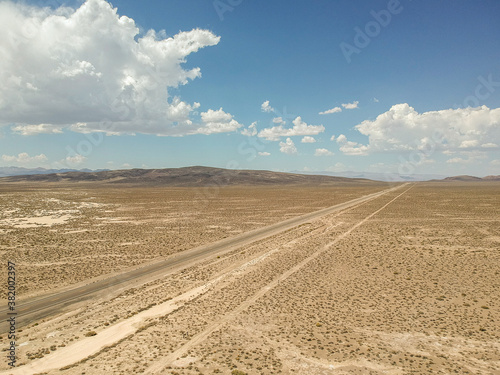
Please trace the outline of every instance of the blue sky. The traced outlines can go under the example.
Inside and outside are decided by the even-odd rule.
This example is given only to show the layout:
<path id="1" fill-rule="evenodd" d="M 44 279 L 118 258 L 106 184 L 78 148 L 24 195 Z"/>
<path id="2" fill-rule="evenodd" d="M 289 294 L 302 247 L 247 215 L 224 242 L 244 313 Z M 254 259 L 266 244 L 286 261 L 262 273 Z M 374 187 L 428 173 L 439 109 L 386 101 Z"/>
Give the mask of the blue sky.
<path id="1" fill-rule="evenodd" d="M 103 0 L 57 2 L 58 0 L 16 2 L 0 1 L 1 49 L 5 58 L 0 64 L 1 82 L 8 82 L 0 91 L 0 166 L 83 168 L 178 167 L 191 165 L 288 171 L 357 171 L 480 175 L 500 174 L 500 4 L 496 1 L 322 1 L 307 2 L 230 0 L 113 1 L 111 6 Z"/>

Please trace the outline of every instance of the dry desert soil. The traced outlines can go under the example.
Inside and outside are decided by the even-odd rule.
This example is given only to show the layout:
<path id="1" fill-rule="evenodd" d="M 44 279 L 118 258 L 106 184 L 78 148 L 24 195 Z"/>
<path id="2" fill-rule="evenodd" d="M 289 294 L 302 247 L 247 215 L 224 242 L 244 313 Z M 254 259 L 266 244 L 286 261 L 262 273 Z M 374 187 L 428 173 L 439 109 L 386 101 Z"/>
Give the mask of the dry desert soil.
<path id="1" fill-rule="evenodd" d="M 321 186 L 227 186 L 205 195 L 199 188 L 89 185 L 0 184 L 0 252 L 2 259 L 15 262 L 19 303 L 89 284 L 178 255 L 194 247 L 204 245 L 378 192 L 386 193 L 315 218 L 278 233 L 234 247 L 162 273 L 151 274 L 64 307 L 60 312 L 37 321 L 19 322 L 17 344 L 18 367 L 9 369 L 6 358 L 0 362 L 0 374 L 429 374 L 500 374 L 500 211 L 500 182 L 450 182 L 407 183 L 396 186 L 383 183 Z M 1 332 L 2 350 L 7 351 L 7 335 Z M 1 307 L 6 306 L 6 291 L 3 287 Z M 6 261 L 2 261 L 2 273 L 7 276 Z"/>

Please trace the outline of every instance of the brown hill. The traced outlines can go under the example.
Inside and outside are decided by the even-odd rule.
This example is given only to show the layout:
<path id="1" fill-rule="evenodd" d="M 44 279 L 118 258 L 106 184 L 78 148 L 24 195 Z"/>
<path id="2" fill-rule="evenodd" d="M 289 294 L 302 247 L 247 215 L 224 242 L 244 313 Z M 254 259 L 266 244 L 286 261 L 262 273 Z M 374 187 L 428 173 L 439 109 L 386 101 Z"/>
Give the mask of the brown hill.
<path id="1" fill-rule="evenodd" d="M 162 185 L 177 186 L 222 185 L 253 185 L 312 184 L 316 185 L 321 184 L 368 183 L 376 183 L 372 180 L 357 178 L 351 178 L 317 175 L 307 175 L 259 170 L 235 170 L 198 166 L 191 167 L 160 169 L 136 169 L 90 172 L 72 172 L 45 174 L 14 176 L 0 178 L 0 182 L 8 183 L 13 182 L 45 182 L 60 183 L 64 182 L 75 183 L 95 183 L 128 184 Z"/>
<path id="2" fill-rule="evenodd" d="M 480 181 L 483 179 L 478 177 L 466 175 L 462 175 L 458 176 L 455 176 L 444 178 L 443 181 Z"/>
<path id="3" fill-rule="evenodd" d="M 491 175 L 489 176 L 487 176 L 483 178 L 483 180 L 492 181 L 500 181 L 500 175 L 495 175 L 497 176 Z"/>
<path id="4" fill-rule="evenodd" d="M 434 182 L 450 181 L 471 182 L 492 181 L 500 181 L 500 176 L 493 176 L 493 175 L 482 178 L 468 175 L 462 175 L 458 176 L 453 176 L 438 180 L 430 180 Z"/>

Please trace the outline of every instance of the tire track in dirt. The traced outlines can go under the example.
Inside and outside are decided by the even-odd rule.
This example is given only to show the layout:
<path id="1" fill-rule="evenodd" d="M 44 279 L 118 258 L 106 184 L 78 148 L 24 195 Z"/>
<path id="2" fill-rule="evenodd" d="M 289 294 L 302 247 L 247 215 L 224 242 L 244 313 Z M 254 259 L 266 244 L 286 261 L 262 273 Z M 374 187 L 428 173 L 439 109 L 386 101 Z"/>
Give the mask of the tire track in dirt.
<path id="1" fill-rule="evenodd" d="M 251 259 L 234 263 L 220 271 L 211 279 L 202 285 L 190 289 L 175 297 L 105 329 L 95 336 L 85 338 L 45 357 L 34 361 L 26 365 L 0 374 L 32 374 L 73 365 L 91 356 L 96 355 L 107 347 L 111 346 L 122 340 L 132 336 L 146 324 L 147 320 L 171 314 L 179 310 L 186 304 L 200 297 L 215 288 L 218 284 L 235 275 L 240 276 L 254 266 L 276 253 L 289 248 L 300 241 L 316 235 L 326 233 L 342 223 L 333 224 L 323 223 L 318 227 L 270 250 L 261 253 Z M 330 220 L 367 203 L 385 194 L 381 194 L 342 209 L 330 216 Z M 299 226 L 280 233 L 277 236 L 282 236 L 287 232 L 300 227 Z M 321 220 L 323 216 L 311 220 Z M 389 189 L 387 193 L 395 190 Z M 287 271 L 286 277 L 290 276 Z"/>
<path id="2" fill-rule="evenodd" d="M 155 363 L 146 370 L 143 374 L 162 374 L 164 368 L 172 364 L 177 358 L 181 357 L 185 354 L 192 348 L 201 343 L 215 331 L 219 329 L 224 325 L 232 320 L 272 289 L 277 286 L 281 282 L 294 274 L 331 247 L 348 236 L 355 230 L 373 217 L 410 190 L 414 185 L 408 188 L 385 204 L 380 208 L 370 214 L 333 240 L 296 265 L 280 275 L 264 286 L 256 293 L 225 315 L 219 320 L 208 325 L 203 331 L 196 334 L 185 344 L 164 358 Z"/>
<path id="3" fill-rule="evenodd" d="M 401 185 L 366 195 L 345 202 L 273 224 L 208 244 L 202 245 L 173 255 L 164 260 L 156 262 L 91 283 L 70 289 L 24 301 L 18 301 L 16 308 L 19 317 L 18 328 L 36 321 L 62 312 L 74 304 L 94 298 L 104 293 L 109 294 L 113 291 L 124 288 L 135 282 L 145 282 L 153 277 L 160 277 L 175 270 L 188 267 L 194 263 L 205 260 L 212 256 L 225 254 L 233 250 L 249 244 L 289 230 L 302 224 L 329 214 L 335 213 L 386 194 L 405 185 Z M 8 310 L 3 308 L 0 311 L 0 333 L 7 332 L 8 327 L 6 322 Z"/>

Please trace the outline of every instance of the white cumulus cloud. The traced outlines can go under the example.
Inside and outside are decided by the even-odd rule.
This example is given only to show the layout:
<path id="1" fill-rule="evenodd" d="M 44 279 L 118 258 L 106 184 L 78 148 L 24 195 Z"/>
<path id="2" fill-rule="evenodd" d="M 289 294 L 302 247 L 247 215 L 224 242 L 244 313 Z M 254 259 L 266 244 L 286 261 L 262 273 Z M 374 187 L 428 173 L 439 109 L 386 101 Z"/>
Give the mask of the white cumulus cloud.
<path id="1" fill-rule="evenodd" d="M 431 147 L 439 150 L 449 155 L 456 151 L 469 150 L 476 148 L 493 149 L 500 143 L 500 108 L 492 109 L 486 107 L 450 109 L 420 113 L 404 102 L 394 106 L 388 111 L 379 115 L 375 120 L 367 120 L 354 127 L 361 133 L 368 137 L 368 143 L 364 145 L 356 142 L 348 141 L 344 135 L 338 136 L 337 141 L 341 145 L 340 150 L 347 154 L 356 155 L 365 155 L 371 152 L 380 152 L 425 150 Z"/>
<path id="2" fill-rule="evenodd" d="M 189 55 L 205 47 L 217 45 L 221 38 L 207 30 L 195 29 L 167 37 L 164 32 L 156 33 L 153 29 L 141 36 L 133 19 L 123 16 L 105 0 L 86 0 L 77 10 L 65 6 L 55 10 L 26 5 L 22 2 L 0 1 L 0 49 L 2 53 L 0 64 L 0 125 L 14 124 L 13 130 L 23 135 L 60 132 L 62 128 L 83 132 L 102 131 L 113 134 L 132 134 L 137 132 L 162 135 L 208 134 L 212 132 L 231 131 L 239 127 L 233 121 L 222 122 L 214 121 L 198 123 L 192 119 L 194 110 L 200 106 L 198 102 L 188 103 L 170 95 L 169 91 L 201 76 L 200 67 L 185 69 L 183 65 Z"/>
<path id="3" fill-rule="evenodd" d="M 476 147 L 479 145 L 479 141 L 476 139 L 472 140 L 466 140 L 462 141 L 460 145 L 459 144 L 459 148 L 471 148 Z"/>
<path id="4" fill-rule="evenodd" d="M 359 101 L 355 101 L 351 103 L 346 103 L 342 104 L 342 107 L 346 109 L 353 109 L 358 108 Z"/>
<path id="5" fill-rule="evenodd" d="M 309 136 L 305 136 L 301 139 L 301 143 L 315 143 L 316 141 L 314 137 Z"/>
<path id="6" fill-rule="evenodd" d="M 261 106 L 261 110 L 268 113 L 270 112 L 274 112 L 275 110 L 274 108 L 270 106 L 270 101 L 268 100 L 266 101 L 264 101 Z"/>
<path id="7" fill-rule="evenodd" d="M 292 138 L 287 138 L 285 142 L 280 142 L 279 144 L 280 148 L 280 152 L 287 154 L 295 154 L 297 153 L 297 149 L 294 143 L 291 139 Z"/>
<path id="8" fill-rule="evenodd" d="M 323 115 L 335 113 L 342 112 L 342 108 L 340 107 L 335 107 L 331 109 L 325 111 L 319 112 L 319 115 Z"/>
<path id="9" fill-rule="evenodd" d="M 293 119 L 293 128 L 286 128 L 281 124 L 277 126 L 272 127 L 263 129 L 259 132 L 258 137 L 264 138 L 268 140 L 274 141 L 278 141 L 282 137 L 299 136 L 312 135 L 316 135 L 324 131 L 325 129 L 323 125 L 309 125 L 303 121 L 300 116 Z"/>
<path id="10" fill-rule="evenodd" d="M 230 113 L 224 112 L 221 107 L 219 110 L 215 111 L 210 109 L 206 112 L 202 112 L 201 115 L 202 120 L 205 126 L 198 129 L 197 132 L 203 134 L 211 134 L 216 133 L 229 132 L 234 131 L 243 126 L 237 122 Z"/>
<path id="11" fill-rule="evenodd" d="M 337 138 L 336 142 L 341 146 L 339 148 L 344 154 L 349 155 L 367 155 L 369 150 L 369 147 L 352 141 L 348 141 L 346 136 L 342 134 L 340 134 Z"/>
<path id="12" fill-rule="evenodd" d="M 481 147 L 484 148 L 497 148 L 499 147 L 498 144 L 493 143 L 489 142 L 489 143 L 482 144 Z"/>
<path id="13" fill-rule="evenodd" d="M 245 136 L 252 137 L 256 135 L 257 135 L 258 132 L 256 128 L 256 122 L 253 122 L 251 125 L 241 131 L 241 134 Z"/>
<path id="14" fill-rule="evenodd" d="M 2 160 L 6 162 L 12 162 L 22 164 L 26 164 L 44 162 L 48 160 L 45 154 L 40 154 L 35 156 L 31 156 L 27 153 L 26 152 L 22 152 L 17 155 L 5 155 L 7 154 L 2 155 Z"/>
<path id="15" fill-rule="evenodd" d="M 345 143 L 347 140 L 346 136 L 342 134 L 340 134 L 337 138 L 337 143 L 340 144 Z"/>
<path id="16" fill-rule="evenodd" d="M 258 152 L 258 155 L 263 156 L 269 156 L 272 155 L 268 152 Z"/>

